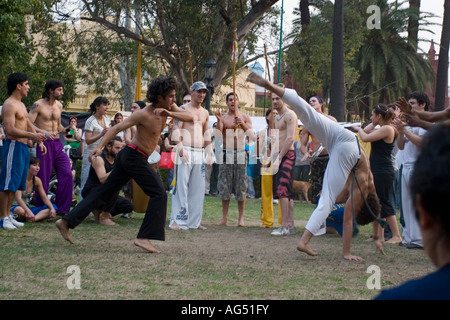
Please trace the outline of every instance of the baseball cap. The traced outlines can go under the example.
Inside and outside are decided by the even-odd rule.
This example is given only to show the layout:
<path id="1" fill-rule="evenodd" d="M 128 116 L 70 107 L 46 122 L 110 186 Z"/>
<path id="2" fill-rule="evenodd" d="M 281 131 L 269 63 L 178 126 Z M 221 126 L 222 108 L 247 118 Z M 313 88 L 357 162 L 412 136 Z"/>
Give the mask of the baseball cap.
<path id="1" fill-rule="evenodd" d="M 191 86 L 191 90 L 194 91 L 203 90 L 207 90 L 206 84 L 201 81 L 198 81 L 192 84 L 194 85 Z"/>

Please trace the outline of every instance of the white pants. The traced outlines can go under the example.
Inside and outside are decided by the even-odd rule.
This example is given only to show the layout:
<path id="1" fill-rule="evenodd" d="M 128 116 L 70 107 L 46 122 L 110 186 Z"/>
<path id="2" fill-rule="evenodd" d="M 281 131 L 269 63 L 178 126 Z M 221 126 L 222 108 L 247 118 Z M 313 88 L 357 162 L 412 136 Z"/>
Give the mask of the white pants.
<path id="1" fill-rule="evenodd" d="M 326 220 L 332 210 L 334 204 L 337 197 L 343 189 L 350 173 L 357 163 L 360 157 L 360 151 L 356 135 L 330 119 L 314 110 L 305 100 L 298 96 L 294 90 L 290 89 L 285 89 L 285 93 L 283 99 L 292 109 L 297 115 L 309 132 L 319 139 L 328 151 L 329 155 L 329 161 L 324 174 L 322 192 L 317 206 L 310 217 L 306 227 L 314 236 L 326 233 Z"/>
<path id="2" fill-rule="evenodd" d="M 189 163 L 184 163 L 178 155 L 176 161 L 177 167 L 174 173 L 176 181 L 176 185 L 173 191 L 171 203 L 171 212 L 169 220 L 169 227 L 171 227 L 175 221 L 181 229 L 187 229 L 192 228 L 197 229 L 200 225 L 202 219 L 205 187 L 205 167 L 202 148 L 184 147 L 184 152 L 188 152 L 189 156 Z"/>
<path id="3" fill-rule="evenodd" d="M 401 196 L 403 216 L 405 226 L 402 230 L 403 243 L 408 244 L 416 244 L 422 246 L 422 237 L 419 225 L 415 215 L 415 209 L 413 204 L 413 200 L 411 196 L 410 187 L 410 181 L 413 170 L 413 165 L 404 165 L 402 170 L 401 185 Z"/>

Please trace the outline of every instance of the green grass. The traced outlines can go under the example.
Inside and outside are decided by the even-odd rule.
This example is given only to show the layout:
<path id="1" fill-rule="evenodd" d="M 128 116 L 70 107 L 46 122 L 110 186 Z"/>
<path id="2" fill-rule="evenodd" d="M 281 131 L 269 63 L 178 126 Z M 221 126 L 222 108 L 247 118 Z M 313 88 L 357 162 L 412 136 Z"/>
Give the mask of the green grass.
<path id="1" fill-rule="evenodd" d="M 342 245 L 340 236 L 328 235 L 312 238 L 311 246 L 320 254 L 316 257 L 310 257 L 297 251 L 296 245 L 314 206 L 297 202 L 294 206 L 294 215 L 298 234 L 281 238 L 270 236 L 271 229 L 260 228 L 260 199 L 249 199 L 246 203 L 245 219 L 247 227 L 237 227 L 237 202 L 231 200 L 228 227 L 216 226 L 222 215 L 221 201 L 214 197 L 205 197 L 203 224 L 209 229 L 203 231 L 195 230 L 173 231 L 166 228 L 166 242 L 154 241 L 155 246 L 162 250 L 163 254 L 149 254 L 132 244 L 144 216 L 136 212 L 132 219 L 114 219 L 121 226 L 111 227 L 100 225 L 89 218 L 71 232 L 75 244 L 71 245 L 62 239 L 53 222 L 28 223 L 22 228 L 12 231 L 0 230 L 0 299 L 43 299 L 47 300 L 72 299 L 78 300 L 97 299 L 149 299 L 153 300 L 168 299 L 220 300 L 225 299 L 267 299 L 296 300 L 323 299 L 372 299 L 379 291 L 367 289 L 366 282 L 369 276 L 366 269 L 372 264 L 378 265 L 381 270 L 381 282 L 383 286 L 394 286 L 412 278 L 422 276 L 434 269 L 424 252 L 385 245 L 386 256 L 376 253 L 373 244 L 364 241 L 371 235 L 371 226 L 362 227 L 359 234 L 352 242 L 352 254 L 364 256 L 365 262 L 352 262 L 343 260 L 341 256 Z M 67 268 L 73 264 L 80 268 L 81 290 L 70 290 L 67 286 L 68 275 Z M 169 196 L 168 214 L 170 213 L 170 200 Z"/>

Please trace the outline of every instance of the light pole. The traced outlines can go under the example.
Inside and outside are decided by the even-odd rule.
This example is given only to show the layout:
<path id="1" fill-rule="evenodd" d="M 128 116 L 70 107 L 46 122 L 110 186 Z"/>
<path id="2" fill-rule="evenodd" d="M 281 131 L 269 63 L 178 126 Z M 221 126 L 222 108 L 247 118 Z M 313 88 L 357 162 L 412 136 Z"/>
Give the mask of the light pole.
<path id="1" fill-rule="evenodd" d="M 211 84 L 215 77 L 216 69 L 217 66 L 215 62 L 211 59 L 209 59 L 207 63 L 204 64 L 204 83 L 205 81 L 208 89 L 206 99 L 206 109 L 209 113 L 210 109 L 210 104 L 213 87 Z"/>

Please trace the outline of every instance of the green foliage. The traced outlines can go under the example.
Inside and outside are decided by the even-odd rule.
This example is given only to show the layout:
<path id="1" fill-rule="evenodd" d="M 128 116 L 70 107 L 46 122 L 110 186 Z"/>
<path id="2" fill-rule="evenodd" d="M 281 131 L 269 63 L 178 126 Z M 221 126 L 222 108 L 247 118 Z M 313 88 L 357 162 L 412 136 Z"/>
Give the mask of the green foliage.
<path id="1" fill-rule="evenodd" d="M 47 10 L 52 1 L 20 0 L 21 1 L 0 1 L 0 40 L 2 44 L 0 48 L 0 84 L 2 88 L 0 95 L 1 102 L 7 98 L 6 89 L 6 80 L 8 75 L 14 72 L 24 72 L 29 76 L 30 90 L 27 98 L 23 100 L 26 106 L 31 106 L 33 102 L 41 97 L 45 82 L 53 77 L 62 80 L 65 84 L 62 102 L 65 107 L 75 96 L 75 88 L 77 73 L 74 66 L 69 60 L 69 56 L 72 52 L 70 47 L 63 38 L 65 32 L 64 25 L 56 25 Z"/>
<path id="2" fill-rule="evenodd" d="M 433 78 L 433 72 L 430 61 L 416 52 L 415 42 L 408 42 L 407 36 L 400 36 L 407 33 L 407 25 L 408 17 L 418 13 L 407 9 L 397 8 L 395 4 L 388 4 L 386 0 L 378 0 L 377 4 L 383 13 L 381 17 L 381 29 L 371 29 L 364 43 L 355 57 L 353 65 L 360 73 L 358 81 L 349 92 L 348 96 L 352 103 L 360 106 L 363 110 L 380 102 L 395 102 L 399 97 L 404 96 L 413 91 L 424 91 Z"/>
<path id="3" fill-rule="evenodd" d="M 417 54 L 414 43 L 407 40 L 408 22 L 410 18 L 418 18 L 418 11 L 411 9 L 403 3 L 388 2 L 387 0 L 361 0 L 346 0 L 344 11 L 344 46 L 345 56 L 344 60 L 347 107 L 362 114 L 368 111 L 369 106 L 381 102 L 392 102 L 412 91 L 425 90 L 426 85 L 433 79 L 433 72 L 430 62 L 422 56 Z M 295 22 L 296 28 L 291 36 L 295 39 L 296 44 L 290 48 L 287 56 L 288 70 L 302 86 L 302 94 L 306 96 L 323 92 L 326 99 L 330 83 L 331 67 L 332 37 L 333 5 L 331 1 L 324 0 L 311 2 L 311 8 L 315 8 L 310 25 L 301 27 L 299 20 Z M 367 12 L 368 6 L 376 4 L 381 10 L 381 29 L 368 29 L 366 20 L 371 16 Z M 430 13 L 424 13 L 420 16 L 421 30 L 430 24 L 426 19 L 430 17 Z"/>
<path id="4" fill-rule="evenodd" d="M 310 24 L 301 28 L 299 19 L 294 22 L 294 29 L 290 37 L 294 39 L 296 44 L 288 50 L 287 61 L 289 73 L 293 74 L 297 82 L 301 83 L 302 87 L 302 94 L 306 96 L 312 95 L 322 91 L 327 93 L 331 79 L 331 64 L 334 4 L 330 1 L 316 1 L 315 5 L 319 13 L 312 15 Z M 367 29 L 362 27 L 365 23 L 366 16 L 365 11 L 370 1 L 349 0 L 345 2 L 344 41 L 344 48 L 345 82 L 348 89 L 357 80 L 357 71 L 352 67 L 351 62 L 354 58 L 364 40 Z"/>

